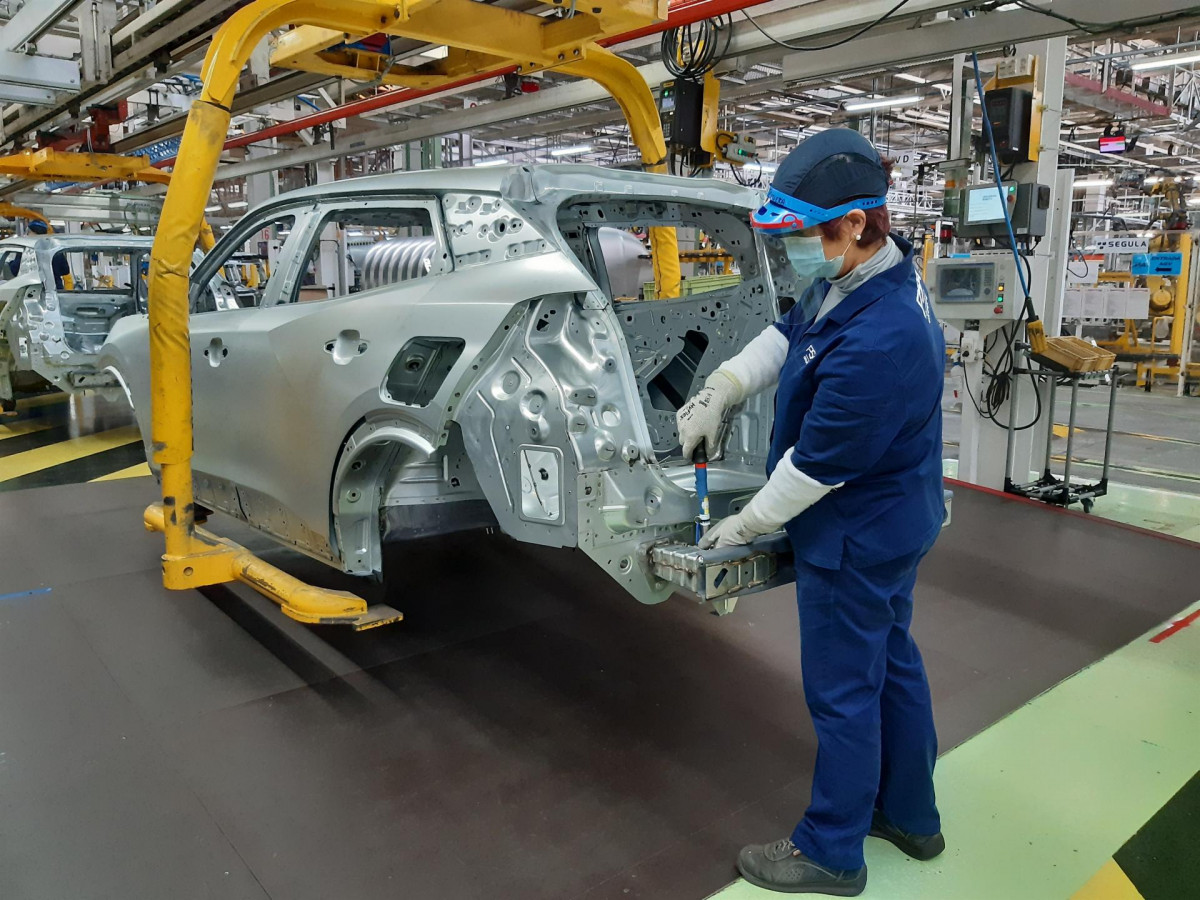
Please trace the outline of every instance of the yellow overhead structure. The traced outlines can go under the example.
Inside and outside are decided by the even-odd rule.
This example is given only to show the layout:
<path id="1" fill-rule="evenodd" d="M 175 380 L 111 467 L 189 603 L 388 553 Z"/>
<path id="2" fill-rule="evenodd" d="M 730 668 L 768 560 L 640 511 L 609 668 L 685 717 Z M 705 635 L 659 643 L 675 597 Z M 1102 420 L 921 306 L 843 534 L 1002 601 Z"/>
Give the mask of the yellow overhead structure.
<path id="1" fill-rule="evenodd" d="M 62 151 L 46 148 L 38 150 L 24 150 L 12 155 L 0 156 L 0 175 L 24 180 L 105 181 L 123 179 L 162 183 L 170 183 L 170 174 L 152 167 L 148 157 Z"/>
<path id="2" fill-rule="evenodd" d="M 620 0 L 600 6 L 581 6 L 561 0 L 547 0 L 545 7 L 571 9 L 571 16 L 548 18 L 471 0 L 408 0 L 402 3 L 367 4 L 334 0 L 330 5 L 335 10 L 367 5 L 385 9 L 369 26 L 359 18 L 345 28 L 328 28 L 312 25 L 299 27 L 280 36 L 271 55 L 271 65 L 358 79 L 380 80 L 384 84 L 418 88 L 435 87 L 477 74 L 515 66 L 523 74 L 572 63 L 597 49 L 594 39 L 633 30 L 666 18 L 666 0 Z M 446 57 L 417 66 L 398 65 L 386 45 L 392 36 L 447 46 Z M 380 49 L 370 50 L 363 41 L 378 34 L 382 39 Z"/>
<path id="3" fill-rule="evenodd" d="M 361 598 L 304 585 L 235 544 L 213 538 L 196 529 L 191 462 L 193 438 L 188 303 L 190 261 L 227 131 L 240 72 L 259 43 L 273 31 L 298 24 L 277 43 L 274 64 L 296 66 L 352 63 L 361 77 L 361 54 L 347 56 L 349 45 L 376 35 L 414 37 L 454 48 L 431 77 L 452 80 L 467 71 L 488 71 L 510 62 L 523 72 L 555 67 L 599 82 L 614 96 L 627 118 L 647 170 L 664 172 L 666 148 L 651 88 L 632 65 L 594 43 L 598 37 L 649 25 L 667 17 L 667 0 L 614 0 L 602 7 L 571 8 L 574 15 L 548 18 L 463 0 L 256 0 L 233 13 L 212 38 L 202 69 L 202 90 L 190 109 L 154 243 L 149 276 L 152 456 L 161 473 L 162 503 L 146 510 L 146 526 L 164 533 L 163 577 L 166 587 L 181 590 L 240 579 L 279 603 L 286 614 L 301 621 L 345 623 L 361 629 L 396 620 L 400 614 L 385 607 L 369 608 Z M 666 296 L 678 296 L 678 250 L 673 229 L 653 229 L 655 267 Z M 375 62 L 375 76 L 385 71 L 382 62 Z"/>
<path id="4" fill-rule="evenodd" d="M 627 0 L 579 9 L 563 0 L 549 0 L 544 6 L 570 9 L 570 16 L 544 17 L 470 0 L 410 0 L 403 4 L 369 4 L 385 9 L 367 30 L 307 24 L 285 33 L 277 39 L 270 59 L 271 65 L 418 89 L 439 88 L 479 74 L 512 68 L 523 75 L 552 68 L 597 81 L 615 97 L 631 127 L 631 137 L 648 171 L 666 173 L 666 149 L 656 105 L 648 85 L 634 67 L 594 42 L 598 38 L 639 28 L 667 17 L 667 0 Z M 653 266 L 657 297 L 679 297 L 680 273 L 676 258 L 677 238 L 674 228 L 650 228 Z M 446 57 L 417 66 L 399 64 L 390 50 L 390 39 L 395 36 L 446 46 Z M 343 8 L 362 5 L 346 1 Z"/>

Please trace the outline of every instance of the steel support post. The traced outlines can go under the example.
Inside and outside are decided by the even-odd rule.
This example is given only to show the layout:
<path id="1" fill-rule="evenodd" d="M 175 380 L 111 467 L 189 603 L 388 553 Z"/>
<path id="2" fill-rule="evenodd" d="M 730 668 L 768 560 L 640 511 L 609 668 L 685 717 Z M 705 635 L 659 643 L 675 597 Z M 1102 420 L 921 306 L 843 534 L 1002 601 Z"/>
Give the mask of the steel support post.
<path id="1" fill-rule="evenodd" d="M 960 450 L 959 478 L 994 489 L 1002 489 L 1007 471 L 1016 483 L 1025 483 L 1035 464 L 1035 447 L 1039 447 L 1040 427 L 1050 427 L 1049 413 L 1044 411 L 1038 428 L 1022 428 L 1010 440 L 1006 430 L 981 417 L 969 399 L 963 403 Z M 1058 141 L 1065 78 L 1066 38 L 1057 38 L 1016 46 L 1017 53 L 1037 55 L 1042 122 L 1038 160 L 1014 167 L 1014 180 L 1049 185 L 1059 193 L 1067 182 L 1057 175 Z M 1048 311 L 1056 315 L 1060 306 L 1065 256 L 1053 249 L 1058 242 L 1053 237 L 1029 257 L 1031 299 L 1039 318 L 1045 319 Z M 1010 409 L 1011 401 L 1001 408 L 996 419 L 1023 427 L 1037 416 L 1037 391 L 1013 392 L 1017 409 Z M 954 105 L 951 127 L 952 138 L 964 123 L 971 107 L 970 91 L 966 91 L 961 105 Z M 1066 205 L 1052 206 L 1047 222 L 1050 236 L 1066 226 L 1062 211 L 1069 208 L 1069 186 Z M 964 376 L 977 403 L 985 386 L 979 375 L 979 366 L 964 367 Z M 994 365 L 1008 342 L 998 336 L 988 358 Z M 1014 351 L 1018 366 L 1026 364 L 1021 353 Z M 969 146 L 956 139 L 964 155 Z"/>

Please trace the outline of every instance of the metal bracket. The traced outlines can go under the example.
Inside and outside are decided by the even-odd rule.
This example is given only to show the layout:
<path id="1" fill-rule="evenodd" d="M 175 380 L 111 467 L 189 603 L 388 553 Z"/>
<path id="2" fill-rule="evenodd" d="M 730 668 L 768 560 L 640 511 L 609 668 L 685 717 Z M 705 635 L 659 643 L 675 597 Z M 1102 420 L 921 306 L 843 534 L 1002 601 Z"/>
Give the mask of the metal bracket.
<path id="1" fill-rule="evenodd" d="M 792 548 L 786 534 L 778 533 L 757 539 L 747 546 L 704 551 L 695 545 L 666 542 L 649 547 L 650 562 L 656 577 L 676 586 L 704 601 L 714 601 L 761 591 L 792 579 Z"/>

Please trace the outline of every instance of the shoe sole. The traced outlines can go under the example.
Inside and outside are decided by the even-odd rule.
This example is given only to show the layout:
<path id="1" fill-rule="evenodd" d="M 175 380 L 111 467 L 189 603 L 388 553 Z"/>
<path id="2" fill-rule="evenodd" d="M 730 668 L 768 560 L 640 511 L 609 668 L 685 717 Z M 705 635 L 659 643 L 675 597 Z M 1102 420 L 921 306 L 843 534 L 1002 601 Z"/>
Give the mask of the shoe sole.
<path id="1" fill-rule="evenodd" d="M 933 853 L 917 850 L 915 846 L 889 833 L 872 828 L 867 836 L 882 839 L 890 843 L 910 858 L 920 861 L 929 861 L 940 855 L 945 849 L 944 840 L 941 846 Z"/>
<path id="2" fill-rule="evenodd" d="M 738 871 L 747 882 L 757 887 L 774 892 L 821 894 L 835 896 L 859 896 L 865 889 L 866 882 L 865 873 L 862 884 L 847 884 L 809 885 L 794 887 L 786 887 L 774 885 L 764 881 L 746 872 L 738 865 Z"/>

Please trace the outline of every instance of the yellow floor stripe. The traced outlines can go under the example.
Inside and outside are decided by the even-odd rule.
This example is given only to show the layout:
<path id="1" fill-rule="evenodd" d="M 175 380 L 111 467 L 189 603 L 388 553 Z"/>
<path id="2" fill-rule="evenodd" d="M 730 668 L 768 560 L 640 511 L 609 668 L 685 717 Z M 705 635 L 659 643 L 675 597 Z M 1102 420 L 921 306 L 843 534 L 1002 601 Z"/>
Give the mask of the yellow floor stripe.
<path id="1" fill-rule="evenodd" d="M 34 420 L 11 423 L 7 425 L 0 423 L 0 440 L 46 430 L 56 426 L 58 422 L 42 420 Z"/>
<path id="2" fill-rule="evenodd" d="M 151 475 L 151 471 L 147 463 L 143 462 L 90 480 L 93 482 L 99 482 Z"/>
<path id="3" fill-rule="evenodd" d="M 140 436 L 136 426 L 127 426 L 39 448 L 32 449 L 0 459 L 0 483 L 31 473 L 140 440 Z"/>
<path id="4" fill-rule="evenodd" d="M 1142 900 L 1142 896 L 1117 863 L 1113 860 L 1109 860 L 1086 885 L 1073 895 L 1071 900 Z"/>

